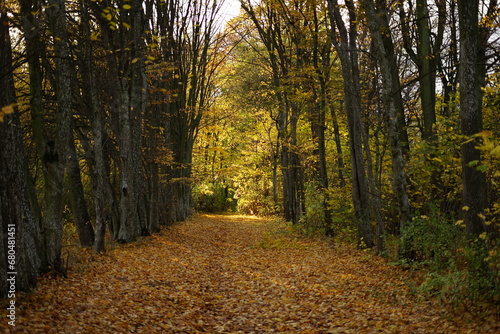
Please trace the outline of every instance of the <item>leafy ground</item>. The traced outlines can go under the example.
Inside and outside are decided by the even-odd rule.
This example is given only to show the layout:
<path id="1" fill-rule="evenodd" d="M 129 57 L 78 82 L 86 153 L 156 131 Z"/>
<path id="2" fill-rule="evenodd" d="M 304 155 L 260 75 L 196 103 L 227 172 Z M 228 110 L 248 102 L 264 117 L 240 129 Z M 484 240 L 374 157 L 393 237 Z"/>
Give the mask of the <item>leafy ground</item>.
<path id="1" fill-rule="evenodd" d="M 36 292 L 17 298 L 17 325 L 14 330 L 8 327 L 3 303 L 1 328 L 6 332 L 33 333 L 266 333 L 482 333 L 500 331 L 498 319 L 491 315 L 480 321 L 471 321 L 469 317 L 441 311 L 432 301 L 418 302 L 406 286 L 407 272 L 388 266 L 383 259 L 343 244 L 329 244 L 321 240 L 298 237 L 287 225 L 269 220 L 239 216 L 199 215 L 184 223 L 165 229 L 160 234 L 145 238 L 136 243 L 114 248 L 105 255 L 80 252 L 76 264 L 72 264 L 67 278 L 43 277 Z"/>

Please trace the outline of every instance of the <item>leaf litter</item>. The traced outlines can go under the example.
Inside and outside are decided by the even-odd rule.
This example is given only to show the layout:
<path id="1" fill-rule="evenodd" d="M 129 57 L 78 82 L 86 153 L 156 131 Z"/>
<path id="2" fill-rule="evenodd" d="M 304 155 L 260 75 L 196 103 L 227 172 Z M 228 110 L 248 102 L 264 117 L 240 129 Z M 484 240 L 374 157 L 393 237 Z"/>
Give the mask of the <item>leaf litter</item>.
<path id="1" fill-rule="evenodd" d="M 471 321 L 471 317 L 451 316 L 429 301 L 417 301 L 407 285 L 408 275 L 406 271 L 388 265 L 384 259 L 346 244 L 331 244 L 319 238 L 314 239 L 297 236 L 287 225 L 276 220 L 244 216 L 198 215 L 185 222 L 163 229 L 161 233 L 142 239 L 138 242 L 117 247 L 102 256 L 81 250 L 79 263 L 72 267 L 66 278 L 42 276 L 36 291 L 17 297 L 16 328 L 8 326 L 5 320 L 0 325 L 5 333 L 289 333 L 492 333 L 500 331 L 498 318 L 491 317 L 487 320 Z M 3 306 L 2 319 L 6 320 L 6 310 Z"/>

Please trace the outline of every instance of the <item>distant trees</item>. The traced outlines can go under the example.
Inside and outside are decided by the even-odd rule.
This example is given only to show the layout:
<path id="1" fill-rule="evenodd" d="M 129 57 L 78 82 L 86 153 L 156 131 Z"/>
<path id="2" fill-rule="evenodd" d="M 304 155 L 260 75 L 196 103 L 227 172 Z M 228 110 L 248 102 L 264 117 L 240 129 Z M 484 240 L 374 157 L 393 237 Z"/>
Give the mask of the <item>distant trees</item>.
<path id="1" fill-rule="evenodd" d="M 495 135 L 483 129 L 495 127 L 490 118 L 485 126 L 479 126 L 482 88 L 497 92 L 495 82 L 487 79 L 498 67 L 498 42 L 491 33 L 498 30 L 498 13 L 496 1 L 482 1 L 473 9 L 453 1 L 428 1 L 418 0 L 390 2 L 384 0 L 342 1 L 329 0 L 326 5 L 316 1 L 263 1 L 265 2 L 242 1 L 243 14 L 232 22 L 239 36 L 253 36 L 244 39 L 256 55 L 252 60 L 268 71 L 266 79 L 261 78 L 261 95 L 275 97 L 276 106 L 269 105 L 269 124 L 276 124 L 281 164 L 282 201 L 285 219 L 312 225 L 316 219 L 322 221 L 326 233 L 342 233 L 346 219 L 351 221 L 345 199 L 346 190 L 352 194 L 351 203 L 356 223 L 357 242 L 360 247 L 376 247 L 381 254 L 387 251 L 385 243 L 397 235 L 400 254 L 412 259 L 420 259 L 423 251 L 415 236 L 431 232 L 419 230 L 421 221 L 426 219 L 433 223 L 455 221 L 465 218 L 468 234 L 488 239 L 491 251 L 498 228 L 491 215 L 498 200 L 498 190 L 492 173 L 481 174 L 497 157 L 491 155 Z M 291 169 L 283 158 L 291 147 L 298 155 L 300 177 L 289 179 Z M 469 33 L 471 24 L 463 28 L 463 8 L 479 14 L 477 30 Z M 470 70 L 462 68 L 465 64 L 476 72 L 469 83 L 463 76 Z M 351 172 L 350 182 L 343 182 L 343 161 L 348 161 L 344 169 Z M 290 206 L 291 188 L 297 195 L 297 207 Z M 467 192 L 481 189 L 473 195 L 475 203 L 467 202 Z M 487 153 L 489 164 L 482 163 L 478 152 Z M 457 201 L 464 182 L 464 202 Z M 477 41 L 464 46 L 465 35 Z M 486 152 L 485 145 L 478 147 L 483 137 L 491 150 Z M 284 146 L 287 132 L 293 145 Z M 343 148 L 349 148 L 350 156 L 343 156 Z M 443 223 L 443 231 L 448 230 L 451 223 Z M 470 59 L 470 63 L 460 64 L 459 59 Z M 479 228 L 476 233 L 470 232 L 473 225 Z M 312 193 L 310 185 L 316 182 L 317 186 Z M 235 47 L 236 52 L 243 52 L 244 47 Z M 481 209 L 471 209 L 481 201 Z M 461 121 L 463 131 L 456 131 Z M 450 235 L 440 237 L 449 241 Z M 460 157 L 469 161 L 460 163 Z M 289 213 L 300 210 L 299 215 Z M 260 38 L 261 48 L 255 38 Z"/>
<path id="2" fill-rule="evenodd" d="M 290 76 L 297 73 L 303 64 L 303 60 L 300 54 L 301 44 L 300 36 L 295 35 L 295 39 L 290 35 L 297 31 L 289 32 L 287 28 L 294 28 L 284 24 L 289 23 L 284 16 L 282 5 L 279 1 L 272 1 L 261 6 L 255 6 L 249 1 L 242 1 L 241 6 L 255 26 L 268 53 L 268 59 L 272 74 L 272 82 L 276 98 L 279 103 L 279 107 L 274 119 L 277 129 L 280 148 L 280 159 L 283 182 L 283 207 L 285 219 L 298 224 L 302 214 L 304 185 L 302 175 L 300 158 L 297 149 L 297 127 L 300 114 L 302 110 L 298 102 L 294 97 L 293 93 L 297 84 Z"/>

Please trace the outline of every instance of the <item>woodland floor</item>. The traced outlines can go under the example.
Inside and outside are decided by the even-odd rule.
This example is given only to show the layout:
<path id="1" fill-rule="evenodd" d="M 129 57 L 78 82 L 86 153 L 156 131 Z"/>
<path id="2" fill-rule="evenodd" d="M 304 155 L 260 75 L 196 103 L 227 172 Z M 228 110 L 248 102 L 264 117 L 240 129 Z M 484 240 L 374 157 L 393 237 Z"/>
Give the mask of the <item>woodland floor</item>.
<path id="1" fill-rule="evenodd" d="M 475 321 L 465 313 L 443 311 L 437 302 L 418 301 L 407 286 L 408 272 L 386 264 L 384 259 L 344 244 L 332 244 L 323 240 L 300 237 L 287 225 L 273 220 L 240 216 L 198 215 L 186 222 L 164 229 L 160 234 L 143 238 L 138 242 L 113 248 L 104 255 L 96 255 L 89 251 L 74 256 L 67 278 L 42 277 L 35 292 L 16 298 L 17 318 L 15 329 L 7 325 L 4 301 L 2 305 L 0 329 L 7 333 L 210 333 L 472 333 L 500 332 L 500 324 L 494 315 Z"/>

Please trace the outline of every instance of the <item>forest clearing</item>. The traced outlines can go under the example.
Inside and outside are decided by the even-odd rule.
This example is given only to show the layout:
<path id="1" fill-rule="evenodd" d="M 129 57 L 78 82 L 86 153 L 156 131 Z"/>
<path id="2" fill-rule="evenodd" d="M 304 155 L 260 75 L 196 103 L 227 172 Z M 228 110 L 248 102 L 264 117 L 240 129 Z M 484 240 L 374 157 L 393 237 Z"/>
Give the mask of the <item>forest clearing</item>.
<path id="1" fill-rule="evenodd" d="M 374 333 L 498 333 L 500 325 L 493 309 L 482 314 L 482 319 L 470 313 L 459 304 L 453 311 L 434 300 L 419 301 L 409 288 L 410 279 L 407 271 L 389 266 L 383 258 L 342 243 L 331 243 L 319 238 L 306 238 L 280 220 L 231 215 L 197 215 L 186 222 L 165 229 L 161 232 L 132 244 L 120 245 L 103 255 L 68 250 L 71 264 L 67 278 L 42 277 L 35 292 L 18 299 L 18 323 L 3 333 L 103 333 Z M 2 320 L 0 327 L 5 329 L 8 325 Z M 2 318 L 5 319 L 5 309 L 2 304 Z"/>

